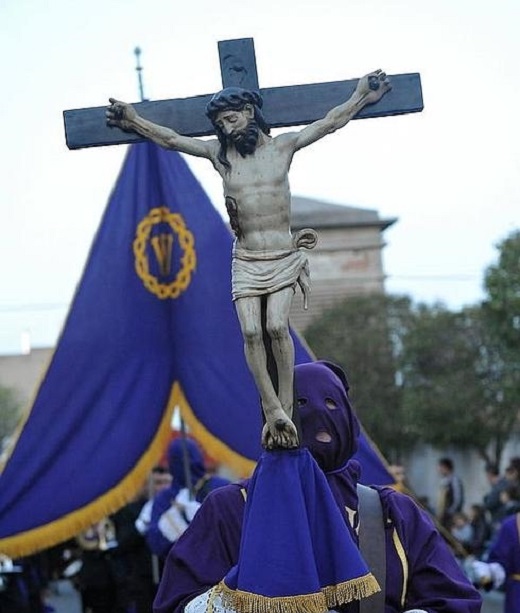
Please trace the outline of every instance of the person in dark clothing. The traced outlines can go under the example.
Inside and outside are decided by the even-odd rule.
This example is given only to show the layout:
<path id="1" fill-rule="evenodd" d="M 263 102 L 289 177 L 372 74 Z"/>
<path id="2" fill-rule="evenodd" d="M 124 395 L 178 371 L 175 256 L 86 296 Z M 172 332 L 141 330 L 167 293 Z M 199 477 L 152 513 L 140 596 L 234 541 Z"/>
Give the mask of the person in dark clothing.
<path id="1" fill-rule="evenodd" d="M 143 492 L 135 500 L 129 503 L 111 516 L 115 529 L 117 545 L 111 552 L 111 567 L 115 582 L 117 595 L 116 599 L 118 610 L 134 613 L 150 613 L 155 595 L 156 589 L 153 578 L 152 563 L 152 556 L 144 537 L 138 530 L 135 524 L 141 510 L 148 499 Z"/>
<path id="2" fill-rule="evenodd" d="M 482 557 L 486 550 L 491 537 L 491 526 L 486 517 L 485 510 L 482 505 L 472 504 L 469 513 L 470 524 L 472 528 L 472 536 L 470 541 L 466 546 L 468 552 L 478 558 Z"/>
<path id="3" fill-rule="evenodd" d="M 510 483 L 501 491 L 500 495 L 501 507 L 496 517 L 499 528 L 507 517 L 520 511 L 520 486 L 514 483 Z"/>
<path id="4" fill-rule="evenodd" d="M 81 533 L 76 537 L 81 549 L 81 568 L 75 579 L 76 586 L 80 593 L 83 611 L 90 613 L 117 613 L 117 590 L 116 579 L 113 571 L 112 556 L 112 551 L 117 545 L 114 524 L 109 518 L 105 518 Z"/>
<path id="5" fill-rule="evenodd" d="M 482 502 L 483 506 L 488 514 L 490 524 L 496 528 L 500 525 L 500 516 L 502 504 L 500 497 L 501 492 L 508 486 L 509 482 L 505 476 L 501 476 L 500 472 L 496 464 L 487 464 L 485 470 L 486 477 L 490 487 L 489 491 L 484 496 Z"/>
<path id="6" fill-rule="evenodd" d="M 44 613 L 43 592 L 47 585 L 47 578 L 43 570 L 41 556 L 37 554 L 18 559 L 12 560 L 0 554 L 0 613 Z"/>
<path id="7" fill-rule="evenodd" d="M 153 579 L 151 554 L 143 536 L 137 529 L 135 523 L 143 506 L 148 500 L 143 490 L 135 499 L 104 520 L 93 526 L 77 538 L 83 550 L 81 558 L 82 566 L 76 581 L 80 591 L 84 610 L 94 613 L 150 613 L 156 589 Z"/>
<path id="8" fill-rule="evenodd" d="M 437 518 L 443 527 L 450 531 L 454 514 L 462 511 L 464 503 L 464 488 L 461 480 L 455 472 L 453 460 L 447 457 L 443 457 L 438 460 L 438 471 L 440 475 L 439 494 L 437 514 Z"/>

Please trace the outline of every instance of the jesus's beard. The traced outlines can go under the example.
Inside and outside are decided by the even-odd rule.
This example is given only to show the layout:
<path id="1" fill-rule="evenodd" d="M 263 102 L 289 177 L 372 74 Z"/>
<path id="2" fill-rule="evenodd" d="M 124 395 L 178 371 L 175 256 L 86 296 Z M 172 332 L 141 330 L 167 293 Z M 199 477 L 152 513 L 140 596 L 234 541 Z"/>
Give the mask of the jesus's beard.
<path id="1" fill-rule="evenodd" d="M 260 130 L 256 121 L 251 120 L 243 131 L 236 133 L 235 137 L 229 139 L 237 151 L 244 157 L 254 153 L 258 142 Z"/>

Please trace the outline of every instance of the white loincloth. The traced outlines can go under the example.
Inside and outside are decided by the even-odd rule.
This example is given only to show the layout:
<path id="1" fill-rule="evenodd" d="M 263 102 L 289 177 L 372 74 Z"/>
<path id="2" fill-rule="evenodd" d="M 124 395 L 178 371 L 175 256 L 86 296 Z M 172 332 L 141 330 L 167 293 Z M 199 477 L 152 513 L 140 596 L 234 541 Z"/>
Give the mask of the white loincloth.
<path id="1" fill-rule="evenodd" d="M 302 253 L 300 245 L 306 248 L 313 248 L 315 244 L 315 239 L 311 246 L 300 241 L 301 232 L 295 236 L 294 249 L 263 251 L 251 251 L 234 246 L 232 265 L 232 295 L 234 300 L 246 297 L 255 297 L 277 292 L 287 287 L 295 288 L 296 284 L 300 284 L 304 297 L 304 308 L 307 308 L 308 293 L 310 288 L 310 274 L 307 254 Z M 309 235 L 310 230 L 306 230 L 306 239 Z"/>

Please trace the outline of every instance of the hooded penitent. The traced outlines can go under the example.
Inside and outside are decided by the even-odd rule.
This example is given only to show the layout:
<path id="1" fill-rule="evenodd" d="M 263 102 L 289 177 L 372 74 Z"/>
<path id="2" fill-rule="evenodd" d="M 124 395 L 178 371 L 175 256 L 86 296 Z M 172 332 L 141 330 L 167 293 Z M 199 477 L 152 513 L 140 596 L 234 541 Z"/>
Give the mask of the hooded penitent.
<path id="1" fill-rule="evenodd" d="M 303 434 L 303 448 L 263 452 L 249 485 L 240 548 L 239 560 L 216 589 L 226 607 L 242 613 L 322 613 L 368 596 L 379 590 L 377 582 L 368 569 L 355 543 L 351 532 L 337 505 L 325 474 L 344 466 L 356 449 L 359 426 L 348 401 L 346 381 L 341 371 L 332 365 L 321 362 L 297 366 L 296 383 Z"/>
<path id="2" fill-rule="evenodd" d="M 182 437 L 176 439 L 170 443 L 167 454 L 168 464 L 169 470 L 173 477 L 172 485 L 175 489 L 179 490 L 186 487 L 190 489 L 194 487 L 197 483 L 205 474 L 205 465 L 203 456 L 201 451 L 197 444 L 192 440 L 186 437 Z"/>

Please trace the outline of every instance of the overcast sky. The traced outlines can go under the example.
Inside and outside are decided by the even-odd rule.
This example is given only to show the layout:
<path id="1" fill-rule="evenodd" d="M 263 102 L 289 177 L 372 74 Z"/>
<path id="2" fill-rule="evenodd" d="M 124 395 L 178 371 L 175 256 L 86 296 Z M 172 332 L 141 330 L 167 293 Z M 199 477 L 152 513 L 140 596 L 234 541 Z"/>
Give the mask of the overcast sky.
<path id="1" fill-rule="evenodd" d="M 519 0 L 439 0 L 427 3 L 420 0 L 292 0 L 175 2 L 171 0 L 52 0 L 0 0 L 0 50 L 2 61 L 0 180 L 0 353 L 19 353 L 21 333 L 29 331 L 33 346 L 51 346 L 56 340 L 126 150 L 126 146 L 70 151 L 65 146 L 62 110 L 104 105 L 110 95 L 133 103 L 139 99 L 133 49 L 141 46 L 145 95 L 152 100 L 211 93 L 221 88 L 217 41 L 253 36 L 261 87 L 351 79 L 381 67 L 390 74 L 420 72 L 426 110 L 413 115 L 352 122 L 344 129 L 296 155 L 290 175 L 293 194 L 379 210 L 381 217 L 398 217 L 398 222 L 385 233 L 384 264 L 389 292 L 410 294 L 415 301 L 441 301 L 455 309 L 481 300 L 483 271 L 497 259 L 495 244 L 520 226 L 520 89 L 518 77 L 520 10 Z M 221 183 L 206 160 L 189 161 L 192 169 L 219 210 L 223 211 Z"/>

